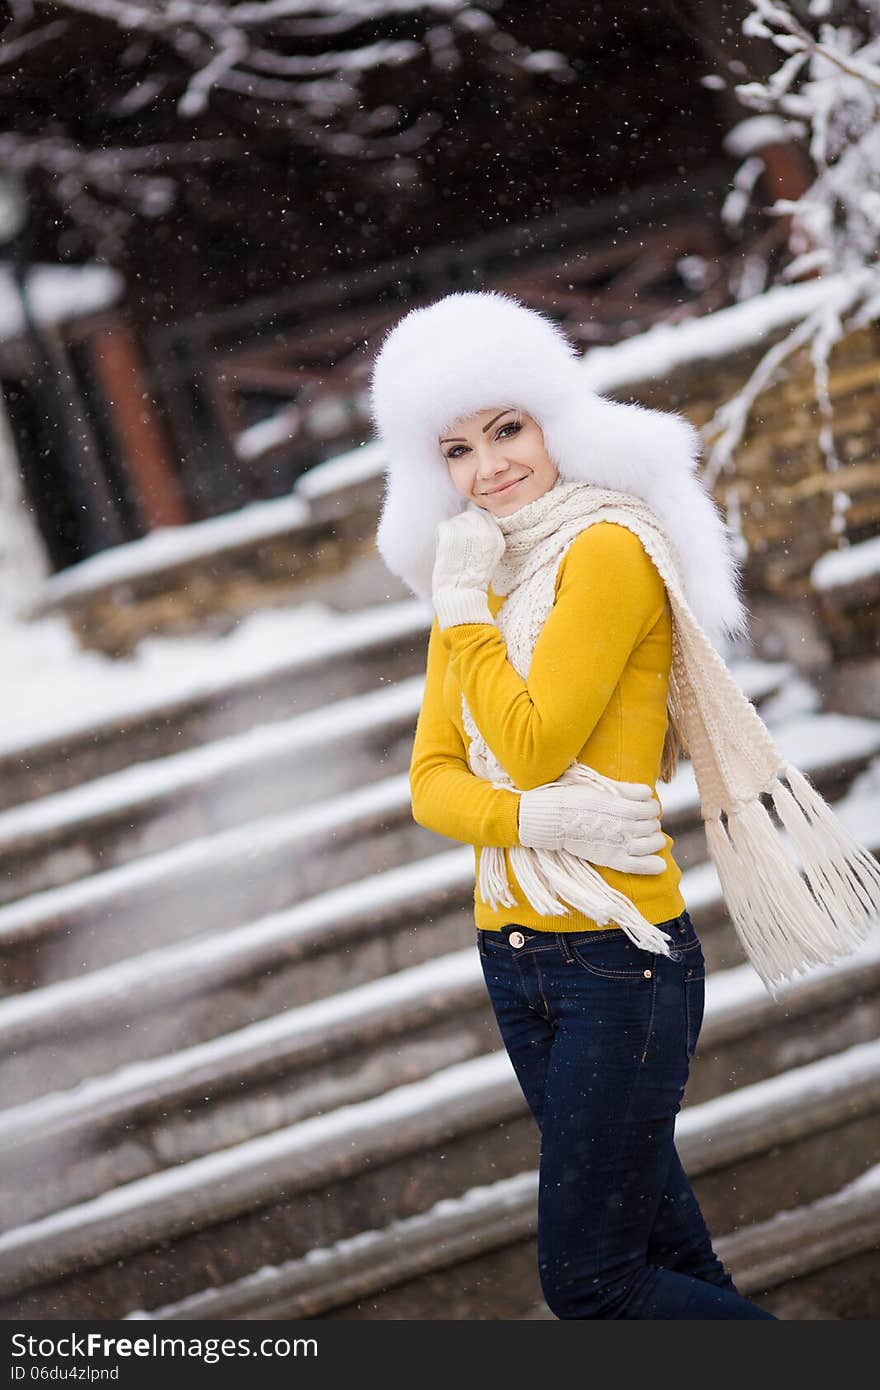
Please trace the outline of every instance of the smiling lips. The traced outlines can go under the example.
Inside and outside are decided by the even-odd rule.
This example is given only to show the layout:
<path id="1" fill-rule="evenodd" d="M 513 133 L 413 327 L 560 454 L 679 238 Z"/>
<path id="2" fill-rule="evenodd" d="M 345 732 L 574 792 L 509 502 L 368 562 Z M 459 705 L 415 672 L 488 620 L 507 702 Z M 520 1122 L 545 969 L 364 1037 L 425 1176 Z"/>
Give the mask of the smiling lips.
<path id="1" fill-rule="evenodd" d="M 497 489 L 495 489 L 485 495 L 497 495 L 497 494 L 508 490 L 517 483 L 524 480 L 523 477 L 512 482 Z"/>

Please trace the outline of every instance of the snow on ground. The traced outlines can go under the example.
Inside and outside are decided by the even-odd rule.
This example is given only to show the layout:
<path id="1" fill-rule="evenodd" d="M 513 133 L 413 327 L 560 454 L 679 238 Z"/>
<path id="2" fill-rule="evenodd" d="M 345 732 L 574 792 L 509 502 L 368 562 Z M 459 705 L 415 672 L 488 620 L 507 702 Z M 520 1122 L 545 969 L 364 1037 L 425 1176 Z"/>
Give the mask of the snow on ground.
<path id="1" fill-rule="evenodd" d="M 309 519 L 309 506 L 302 497 L 293 495 L 270 500 L 252 502 L 232 513 L 184 525 L 156 527 L 143 537 L 102 551 L 49 577 L 42 588 L 40 599 L 49 603 L 103 586 L 169 570 L 177 566 L 224 553 L 233 548 L 261 541 L 303 527 Z"/>
<path id="2" fill-rule="evenodd" d="M 310 516 L 310 502 L 381 473 L 385 463 L 384 447 L 373 441 L 322 463 L 305 473 L 288 496 L 252 502 L 234 512 L 178 526 L 158 526 L 142 538 L 109 548 L 46 579 L 39 595 L 40 602 L 52 603 L 82 593 L 88 593 L 109 584 L 134 580 L 291 532 L 306 525 Z"/>
<path id="3" fill-rule="evenodd" d="M 403 1084 L 376 1097 L 350 1104 L 136 1180 L 0 1234 L 0 1268 L 19 1265 L 26 1269 L 36 1257 L 46 1263 L 65 1262 L 84 1240 L 125 1249 L 132 1227 L 124 1218 L 136 1213 L 139 1236 L 149 1223 L 147 1238 L 191 1228 L 194 1212 L 204 1210 L 212 1190 L 234 1183 L 237 1200 L 243 1204 L 274 1193 L 281 1177 L 302 1191 L 315 1184 L 318 1170 L 323 1182 L 331 1181 L 337 1164 L 351 1165 L 352 1155 L 368 1163 L 390 1133 L 409 1122 L 411 1134 L 421 1125 L 430 1132 L 438 1114 L 446 1110 L 467 1110 L 475 1094 L 483 1093 L 488 1114 L 506 1112 L 517 1085 L 507 1052 L 500 1050 L 449 1066 L 417 1081 Z M 753 1152 L 767 1146 L 768 1139 L 836 1093 L 848 1096 L 875 1084 L 880 1067 L 880 1041 L 861 1044 L 683 1110 L 677 1122 L 677 1138 L 698 1163 L 715 1141 L 726 1142 L 734 1152 Z M 742 1132 L 746 1139 L 740 1149 L 735 1136 Z"/>
<path id="4" fill-rule="evenodd" d="M 375 914 L 386 915 L 419 901 L 440 900 L 447 894 L 460 894 L 473 883 L 474 849 L 468 844 L 333 887 L 303 901 L 225 931 L 221 937 L 198 937 L 163 945 L 85 973 L 0 1000 L 0 1039 L 19 1044 L 57 1029 L 70 1011 L 88 1011 L 93 1026 L 130 1009 L 134 999 L 139 1010 L 185 998 L 240 977 L 244 964 L 252 975 L 258 968 L 272 969 L 281 952 L 307 948 L 317 935 L 323 940 L 342 922 L 356 922 L 369 931 Z M 877 853 L 880 757 L 857 778 L 848 794 L 835 804 L 835 812 L 849 832 L 872 853 Z M 702 912 L 717 911 L 721 892 L 714 864 L 708 859 L 684 871 L 680 888 L 696 922 Z M 89 890 L 91 880 L 85 880 L 82 891 L 76 884 L 48 891 L 57 910 Z M 136 879 L 143 871 L 136 862 L 108 872 L 113 886 Z M 4 908 L 4 920 L 10 931 L 15 925 L 17 906 Z"/>
<path id="5" fill-rule="evenodd" d="M 410 718 L 414 726 L 422 698 L 424 678 L 417 675 L 347 699 L 338 700 L 299 715 L 263 725 L 257 724 L 243 732 L 214 739 L 206 744 L 142 761 L 73 787 L 0 811 L 0 853 L 7 852 L 19 839 L 52 834 L 102 815 L 133 813 L 138 806 L 156 805 L 157 799 L 185 793 L 236 772 L 240 777 L 259 776 L 259 769 L 271 760 L 324 746 L 329 749 L 348 739 L 371 735 L 386 728 L 388 723 Z"/>
<path id="6" fill-rule="evenodd" d="M 185 699 L 217 697 L 251 681 L 288 671 L 293 680 L 298 665 L 330 660 L 374 642 L 415 640 L 430 628 L 431 605 L 415 598 L 383 603 L 352 613 L 340 612 L 323 603 L 312 602 L 258 611 L 244 618 L 229 635 L 158 636 L 142 641 L 131 661 L 80 650 L 66 618 L 60 614 L 25 624 L 0 615 L 0 659 L 5 679 L 0 688 L 0 755 L 44 739 L 59 738 L 97 727 L 112 718 L 119 722 L 151 711 L 158 718 L 165 707 Z"/>
<path id="7" fill-rule="evenodd" d="M 386 449 L 382 441 L 374 441 L 329 459 L 307 471 L 297 482 L 296 489 L 299 495 L 309 500 L 325 496 L 333 492 L 379 475 L 384 470 L 386 463 Z"/>
<path id="8" fill-rule="evenodd" d="M 295 855 L 298 842 L 331 835 L 364 822 L 408 815 L 409 797 L 408 775 L 404 772 L 284 813 L 278 811 L 227 829 L 210 832 L 55 887 L 28 894 L 25 898 L 0 906 L 0 945 L 25 940 L 81 910 L 107 908 L 146 891 L 166 891 L 197 874 L 227 875 L 237 867 L 259 872 L 259 865 L 286 848 Z M 808 776 L 814 776 L 817 769 L 876 755 L 880 747 L 880 723 L 830 714 L 793 720 L 778 735 L 779 747 Z M 876 847 L 878 815 L 876 776 L 880 776 L 880 758 L 875 758 L 877 774 L 869 768 L 837 808 L 840 814 L 854 818 L 853 829 L 870 846 Z M 663 812 L 697 817 L 698 796 L 691 766 L 685 762 L 662 800 Z M 718 895 L 717 880 L 710 867 L 700 874 L 701 865 L 687 872 L 700 875 L 698 887 L 688 879 L 690 895 L 705 891 L 710 902 Z M 14 842 L 15 826 L 28 825 L 29 804 L 0 816 L 0 826 Z M 116 773 L 113 784 L 123 806 L 127 780 Z M 38 801 L 34 808 L 39 826 L 41 807 Z M 52 825 L 44 810 L 42 823 Z"/>
<path id="9" fill-rule="evenodd" d="M 195 682 L 218 681 L 278 653 L 293 653 L 311 638 L 323 637 L 337 615 L 324 604 L 308 603 L 292 607 L 260 611 L 245 618 L 228 636 L 156 637 L 143 640 L 132 660 L 121 660 L 82 650 L 67 619 L 54 615 L 27 624 L 0 618 L 0 665 L 4 674 L 0 689 L 0 752 L 143 705 L 147 701 L 187 693 Z"/>
<path id="10" fill-rule="evenodd" d="M 831 590 L 866 580 L 880 574 L 880 535 L 865 541 L 828 552 L 820 557 L 813 565 L 811 572 L 811 582 L 817 590 Z"/>
<path id="11" fill-rule="evenodd" d="M 2 1111 L 4 1146 L 12 1146 L 39 1131 L 43 1139 L 67 1129 L 76 1129 L 120 1109 L 128 1111 L 160 1095 L 167 1104 L 180 1092 L 199 1085 L 209 1088 L 233 1067 L 246 1077 L 270 1058 L 279 1063 L 287 1056 L 302 1060 L 302 1049 L 317 1038 L 337 1039 L 347 1031 L 359 1042 L 361 1029 L 391 1011 L 405 1010 L 413 1017 L 418 1007 L 436 1008 L 438 999 L 448 994 L 450 1008 L 461 1009 L 463 990 L 479 989 L 482 979 L 479 960 L 472 945 L 252 1023 L 201 1043 L 176 1049 L 169 1054 L 125 1064 L 114 1071 L 84 1079 L 65 1090 L 54 1091 Z M 770 1019 L 778 1006 L 767 993 L 755 971 L 748 963 L 709 973 L 706 982 L 705 1036 L 709 1042 L 720 1032 L 729 1037 L 743 1033 L 742 1018 L 748 1018 L 750 1028 Z M 807 976 L 780 985 L 780 1003 L 785 1007 L 816 996 L 829 984 L 846 976 L 854 993 L 880 960 L 880 930 L 835 965 L 814 966 Z"/>
<path id="12" fill-rule="evenodd" d="M 0 853 L 21 837 L 52 833 L 86 819 L 109 813 L 117 815 L 162 796 L 180 793 L 235 771 L 253 777 L 264 760 L 291 755 L 295 749 L 342 743 L 358 735 L 368 735 L 392 722 L 410 718 L 414 726 L 423 694 L 424 678 L 421 674 L 330 703 L 307 712 L 212 740 L 208 743 L 136 763 L 82 784 L 0 812 Z M 752 701 L 771 693 L 761 710 L 772 704 L 786 719 L 817 711 L 818 697 L 814 689 L 799 681 L 787 664 L 740 660 L 732 664 L 734 676 Z M 665 809 L 680 811 L 694 800 L 694 783 L 688 764 L 684 764 L 664 795 Z M 357 615 L 349 627 L 356 634 L 362 616 Z M 176 673 L 182 681 L 187 677 L 182 667 Z M 122 701 L 128 693 L 124 688 L 119 694 Z"/>
<path id="13" fill-rule="evenodd" d="M 100 311 L 119 298 L 124 288 L 123 277 L 112 268 L 95 263 L 81 266 L 71 266 L 59 264 L 40 264 L 31 266 L 27 272 L 26 285 L 32 311 L 38 323 L 47 326 Z M 21 336 L 25 330 L 21 299 L 10 271 L 0 267 L 0 339 L 11 339 Z"/>

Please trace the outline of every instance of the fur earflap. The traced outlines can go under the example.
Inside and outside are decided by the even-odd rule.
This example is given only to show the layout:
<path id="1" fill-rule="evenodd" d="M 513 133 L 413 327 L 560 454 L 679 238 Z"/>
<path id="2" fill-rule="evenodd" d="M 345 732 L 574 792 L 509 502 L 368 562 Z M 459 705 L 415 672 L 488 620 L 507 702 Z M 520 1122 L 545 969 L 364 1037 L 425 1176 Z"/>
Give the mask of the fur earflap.
<path id="1" fill-rule="evenodd" d="M 376 430 L 388 449 L 385 490 L 376 544 L 387 566 L 419 597 L 429 599 L 437 525 L 467 506 L 453 484 L 438 444 L 443 431 L 457 420 L 492 406 L 517 407 L 533 417 L 541 427 L 547 450 L 564 481 L 588 483 L 637 495 L 658 515 L 678 553 L 686 599 L 711 640 L 720 647 L 724 639 L 745 634 L 748 617 L 740 596 L 741 582 L 729 529 L 697 473 L 700 436 L 684 416 L 611 401 L 585 387 L 577 349 L 556 323 L 499 290 L 452 293 L 430 305 L 410 311 L 389 331 L 375 359 L 371 384 L 371 407 Z"/>

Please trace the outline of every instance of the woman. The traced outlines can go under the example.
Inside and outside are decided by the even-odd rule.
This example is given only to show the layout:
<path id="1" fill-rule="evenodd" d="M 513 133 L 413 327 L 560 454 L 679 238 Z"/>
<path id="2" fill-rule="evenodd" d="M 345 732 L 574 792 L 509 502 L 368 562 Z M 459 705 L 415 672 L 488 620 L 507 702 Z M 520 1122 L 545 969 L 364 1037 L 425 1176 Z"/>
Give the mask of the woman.
<path id="1" fill-rule="evenodd" d="M 504 1044 L 541 1133 L 538 1216 L 538 1269 L 547 1304 L 558 1318 L 767 1318 L 773 1316 L 740 1295 L 718 1259 L 674 1144 L 674 1127 L 703 1015 L 705 961 L 681 892 L 671 838 L 660 830 L 654 783 L 672 775 L 683 737 L 697 776 L 709 845 L 742 943 L 767 984 L 802 964 L 851 950 L 880 899 L 880 888 L 854 844 L 839 845 L 837 890 L 820 905 L 787 862 L 759 794 L 770 792 L 809 858 L 808 834 L 821 838 L 820 797 L 779 754 L 754 710 L 736 688 L 709 641 L 745 630 L 730 537 L 695 474 L 695 434 L 681 418 L 597 399 L 582 388 L 572 346 L 552 323 L 503 294 L 456 294 L 405 316 L 382 345 L 372 377 L 373 416 L 389 450 L 388 486 L 377 541 L 386 563 L 434 605 L 425 687 L 411 761 L 412 814 L 419 823 L 475 845 L 475 920 L 484 977 Z M 748 892 L 737 888 L 737 872 L 748 872 Z"/>

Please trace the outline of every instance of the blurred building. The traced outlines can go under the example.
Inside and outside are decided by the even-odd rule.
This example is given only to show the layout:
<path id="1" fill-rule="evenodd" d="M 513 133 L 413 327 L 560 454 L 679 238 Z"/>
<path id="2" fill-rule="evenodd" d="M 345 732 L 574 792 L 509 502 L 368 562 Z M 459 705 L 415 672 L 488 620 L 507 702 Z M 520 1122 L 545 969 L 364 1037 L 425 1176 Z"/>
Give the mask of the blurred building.
<path id="1" fill-rule="evenodd" d="M 372 6 L 369 18 L 339 14 L 330 34 L 306 18 L 291 31 L 264 34 L 265 46 L 303 83 L 264 101 L 258 73 L 213 91 L 197 113 L 179 51 L 159 35 L 145 47 L 131 42 L 136 13 L 69 19 L 49 35 L 40 17 L 8 34 L 30 100 L 14 102 L 0 94 L 0 155 L 27 174 L 31 200 L 26 263 L 67 262 L 25 273 L 37 299 L 41 277 L 95 287 L 102 269 L 86 262 L 94 254 L 119 268 L 126 288 L 47 319 L 37 333 L 22 323 L 3 333 L 2 385 L 27 491 L 55 569 L 159 526 L 221 515 L 252 501 L 284 496 L 304 470 L 367 437 L 366 382 L 373 350 L 386 327 L 409 306 L 461 288 L 505 288 L 556 317 L 582 347 L 618 341 L 653 324 L 718 308 L 755 286 L 746 273 L 753 239 L 766 260 L 779 238 L 778 224 L 731 238 L 718 215 L 736 162 L 723 149 L 732 98 L 718 74 L 720 35 L 733 33 L 740 0 L 705 5 L 699 34 L 678 21 L 676 7 L 532 7 L 509 0 L 502 4 L 451 6 L 443 23 L 430 9 Z M 793 157 L 777 152 L 767 177 L 789 191 Z"/>

